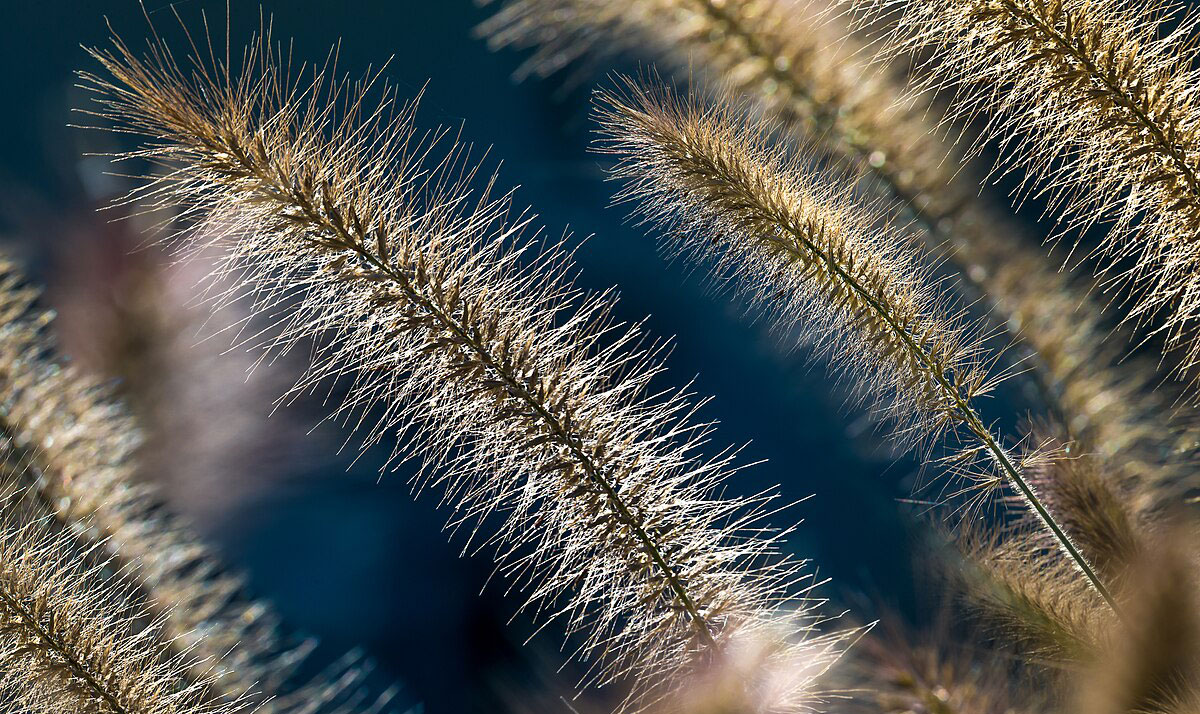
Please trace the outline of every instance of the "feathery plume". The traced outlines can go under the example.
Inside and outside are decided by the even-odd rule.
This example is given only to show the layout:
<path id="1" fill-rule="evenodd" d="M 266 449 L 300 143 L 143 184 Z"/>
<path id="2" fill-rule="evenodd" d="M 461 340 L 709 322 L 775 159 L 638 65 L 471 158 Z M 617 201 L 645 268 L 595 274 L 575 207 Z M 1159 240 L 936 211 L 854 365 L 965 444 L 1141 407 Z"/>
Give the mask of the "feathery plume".
<path id="1" fill-rule="evenodd" d="M 900 201 L 934 254 L 945 254 L 957 265 L 969 298 L 983 299 L 991 308 L 996 324 L 1014 339 L 1014 357 L 1029 368 L 1022 379 L 1076 442 L 1108 459 L 1108 470 L 1142 500 L 1145 511 L 1179 499 L 1179 491 L 1187 488 L 1196 441 L 1187 414 L 1173 420 L 1172 397 L 1151 390 L 1156 371 L 1135 361 L 1122 361 L 1122 349 L 1106 341 L 1109 333 L 1087 280 L 1058 272 L 1010 223 L 995 215 L 976 196 L 976 187 L 954 148 L 940 138 L 941 131 L 929 118 L 929 108 L 906 93 L 902 82 L 888 71 L 871 65 L 865 47 L 819 2 L 804 0 L 510 0 L 479 28 L 492 47 L 535 48 L 519 74 L 551 75 L 576 60 L 655 48 L 681 68 L 702 69 L 823 154 L 870 178 L 881 194 Z"/>
<path id="2" fill-rule="evenodd" d="M 1033 369 L 1043 365 L 1058 407 L 1053 419 L 1075 455 L 1086 454 L 1139 521 L 1181 503 L 1195 485 L 1194 470 L 1197 448 L 1196 416 L 1190 408 L 1178 402 L 1180 384 L 1164 381 L 1153 363 L 1127 355 L 1126 330 L 1113 330 L 1087 295 L 1064 274 L 1047 271 L 1044 259 L 1027 249 L 995 254 L 987 283 L 994 309 L 1012 326 L 1018 326 L 1028 345 L 1038 353 Z M 996 251 L 1007 250 L 1002 243 L 995 246 Z"/>
<path id="3" fill-rule="evenodd" d="M 911 446 L 952 434 L 964 437 L 966 446 L 947 460 L 952 470 L 989 488 L 1005 482 L 1038 518 L 1061 550 L 1109 605 L 1117 608 L 1107 587 L 1043 503 L 1025 474 L 1041 457 L 1036 451 L 1018 459 L 975 411 L 974 402 L 995 385 L 982 358 L 981 338 L 961 314 L 953 312 L 902 236 L 885 227 L 872 226 L 836 195 L 836 183 L 818 186 L 804 179 L 804 167 L 790 161 L 763 130 L 738 127 L 728 107 L 705 109 L 664 89 L 646 89 L 631 83 L 623 94 L 602 93 L 597 103 L 603 151 L 621 156 L 613 176 L 627 183 L 617 200 L 636 203 L 635 214 L 668 231 L 677 251 L 715 259 L 714 275 L 733 279 L 781 325 L 802 326 L 809 340 L 843 373 L 851 377 L 860 396 L 881 419 L 894 425 L 904 444 Z"/>
<path id="4" fill-rule="evenodd" d="M 194 680 L 211 680 L 207 690 L 223 701 L 264 714 L 279 712 L 339 714 L 343 704 L 359 698 L 364 667 L 345 667 L 298 685 L 289 681 L 316 644 L 310 641 L 293 641 L 283 635 L 279 618 L 266 603 L 249 599 L 242 579 L 221 567 L 221 560 L 189 527 L 167 509 L 151 485 L 136 478 L 140 433 L 107 388 L 57 360 L 53 342 L 48 333 L 51 314 L 36 307 L 39 291 L 30 286 L 14 262 L 0 256 L 0 394 L 4 394 L 0 431 L 12 450 L 23 452 L 24 474 L 46 513 L 51 514 L 84 543 L 90 543 L 124 565 L 147 607 L 164 619 L 160 630 L 174 649 L 193 653 L 189 666 Z M 378 700 L 382 706 L 391 695 L 386 694 Z"/>
<path id="5" fill-rule="evenodd" d="M 1121 620 L 1105 609 L 1099 597 L 1072 577 L 1071 565 L 1055 551 L 1048 550 L 1044 535 L 1027 519 L 998 532 L 976 527 L 955 538 L 964 555 L 956 569 L 971 607 L 1003 637 L 1018 643 L 1027 654 L 1026 663 L 1048 667 L 1057 690 L 1071 692 L 1072 712 L 1136 712 L 1140 714 L 1182 714 L 1195 711 L 1200 698 L 1196 683 L 1200 668 L 1199 632 L 1195 618 L 1197 562 L 1191 552 L 1196 536 L 1194 528 L 1170 521 L 1156 533 L 1139 533 L 1136 551 L 1123 554 L 1128 560 L 1107 566 L 1121 575 L 1111 580 L 1122 608 Z"/>
<path id="6" fill-rule="evenodd" d="M 1028 471 L 1028 477 L 1046 505 L 1092 564 L 1110 582 L 1117 582 L 1144 551 L 1146 534 L 1120 492 L 1114 487 L 1112 478 L 1104 472 L 1103 462 L 1092 455 L 1073 453 L 1078 450 L 1070 445 L 1050 446 L 1060 457 L 1042 461 Z"/>
<path id="7" fill-rule="evenodd" d="M 952 538 L 961 555 L 955 575 L 969 606 L 1000 636 L 1006 639 L 1037 662 L 1055 667 L 1060 664 L 1086 661 L 1095 656 L 1112 624 L 1112 613 L 1094 590 L 1076 576 L 1076 566 L 1056 551 L 1047 551 L 1041 529 L 1027 522 L 994 531 L 961 525 Z"/>
<path id="8" fill-rule="evenodd" d="M 790 127 L 801 128 L 819 148 L 850 158 L 855 168 L 880 177 L 885 188 L 932 224 L 952 212 L 974 192 L 955 182 L 952 152 L 921 119 L 921 108 L 907 101 L 888 75 L 862 57 L 863 48 L 820 3 L 806 0 L 617 0 L 511 0 L 478 28 L 493 48 L 536 48 L 518 73 L 547 76 L 579 58 L 600 57 L 652 45 L 680 66 L 706 68 L 726 89 L 744 95 L 769 116 Z"/>
<path id="9" fill-rule="evenodd" d="M 786 619 L 774 627 L 755 633 L 735 632 L 727 646 L 701 668 L 691 674 L 672 696 L 650 709 L 651 714 L 721 714 L 731 712 L 771 714 L 777 712 L 814 711 L 811 681 L 823 675 L 829 664 L 828 657 L 815 657 L 801 649 L 787 647 Z M 871 627 L 863 627 L 858 635 L 869 631 Z M 853 642 L 858 642 L 861 637 L 855 636 Z"/>
<path id="10" fill-rule="evenodd" d="M 397 457 L 421 458 L 417 489 L 439 486 L 454 509 L 451 525 L 470 529 L 468 548 L 494 548 L 499 571 L 529 595 L 527 606 L 581 634 L 580 656 L 593 662 L 587 682 L 601 684 L 631 674 L 630 708 L 668 692 L 676 674 L 701 665 L 735 635 L 749 636 L 774 622 L 776 606 L 802 582 L 797 564 L 777 553 L 780 534 L 758 524 L 774 497 L 720 498 L 715 492 L 734 468 L 732 451 L 707 459 L 698 452 L 712 428 L 693 421 L 694 406 L 684 395 L 651 393 L 660 347 L 642 345 L 641 330 L 611 324 L 611 294 L 584 295 L 570 285 L 571 259 L 559 245 L 542 246 L 522 234 L 529 217 L 509 214 L 509 197 L 495 195 L 491 181 L 474 197 L 468 192 L 477 172 L 464 148 L 455 144 L 434 160 L 443 131 L 421 136 L 411 123 L 415 104 L 399 104 L 390 88 L 368 99 L 374 75 L 359 85 L 332 79 L 333 67 L 317 68 L 311 81 L 292 80 L 275 55 L 268 30 L 246 53 L 239 71 L 217 58 L 180 69 L 161 40 L 141 59 L 118 39 L 112 51 L 94 53 L 113 79 L 83 75 L 100 96 L 99 114 L 123 130 L 148 137 L 148 146 L 134 155 L 171 168 L 133 196 L 206 218 L 192 237 L 215 236 L 230 251 L 225 271 L 242 279 L 258 314 L 274 314 L 288 306 L 280 334 L 264 346 L 285 351 L 301 339 L 320 338 L 310 373 L 295 388 L 303 391 L 345 377 L 353 386 L 335 415 L 361 430 L 366 446 L 398 433 Z M 813 637 L 807 606 L 787 620 L 794 635 L 783 651 L 812 658 L 814 677 L 832 657 L 843 634 Z M 496 534 L 476 537 L 480 520 L 497 515 Z"/>
<path id="11" fill-rule="evenodd" d="M 1062 555 L 1035 517 L 1027 515 L 1001 527 L 977 525 L 959 532 L 955 540 L 965 558 L 959 562 L 958 577 L 971 604 L 1004 634 L 1050 663 L 1091 661 L 1098 656 L 1115 624 L 1098 596 L 1074 577 L 1073 564 Z M 1105 470 L 1105 462 L 1092 454 L 1079 454 L 1074 446 L 1048 440 L 1042 443 L 1060 455 L 1027 469 L 1027 477 L 1045 505 L 1079 549 L 1113 591 L 1123 609 L 1136 608 L 1143 589 L 1130 571 L 1151 552 L 1154 534 L 1140 522 Z"/>
<path id="12" fill-rule="evenodd" d="M 209 704 L 204 681 L 188 681 L 186 654 L 170 654 L 160 635 L 161 619 L 145 627 L 136 623 L 143 614 L 129 605 L 122 578 L 107 573 L 108 561 L 89 564 L 73 550 L 74 542 L 68 531 L 57 530 L 10 500 L 0 521 L 0 686 L 9 704 L 31 714 L 60 714 L 64 712 L 102 712 L 106 714 L 198 714 L 234 711 L 237 703 L 222 708 Z"/>
<path id="13" fill-rule="evenodd" d="M 865 16 L 895 21 L 884 52 L 896 54 L 928 50 L 929 76 L 924 88 L 954 87 L 957 117 L 991 116 L 985 136 L 999 140 L 1003 148 L 1002 167 L 1019 168 L 1033 177 L 1025 186 L 1043 185 L 1052 197 L 1050 209 L 1070 215 L 1066 229 L 1086 229 L 1103 220 L 1112 223 L 1099 251 L 1110 260 L 1110 282 L 1131 284 L 1136 302 L 1124 317 L 1133 324 L 1163 324 L 1167 348 L 1181 347 L 1184 354 L 1178 372 L 1184 373 L 1200 359 L 1200 344 L 1193 328 L 1200 309 L 1200 114 L 1197 110 L 1198 69 L 1192 66 L 1196 15 L 1180 16 L 1167 2 L 1132 3 L 1121 0 L 952 0 L 899 4 L 889 0 L 871 0 L 858 3 Z"/>
<path id="14" fill-rule="evenodd" d="M 1132 565 L 1128 585 L 1129 592 L 1128 622 L 1117 625 L 1107 637 L 1090 668 L 1080 679 L 1077 687 L 1075 711 L 1100 714 L 1139 712 L 1162 714 L 1186 714 L 1197 711 L 1200 701 L 1200 625 L 1197 619 L 1196 560 L 1192 549 L 1196 535 L 1194 530 L 1178 528 L 1165 530 L 1150 554 Z"/>

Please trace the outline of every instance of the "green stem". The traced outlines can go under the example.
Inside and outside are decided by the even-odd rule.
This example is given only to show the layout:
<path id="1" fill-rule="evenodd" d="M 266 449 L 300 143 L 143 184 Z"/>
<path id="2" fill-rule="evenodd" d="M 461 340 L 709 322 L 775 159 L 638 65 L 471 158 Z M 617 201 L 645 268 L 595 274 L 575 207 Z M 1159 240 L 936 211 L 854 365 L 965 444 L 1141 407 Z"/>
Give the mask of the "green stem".
<path id="1" fill-rule="evenodd" d="M 1062 550 L 1076 565 L 1104 600 L 1119 617 L 1120 612 L 1117 603 L 1106 586 L 1083 555 L 1078 550 L 1050 512 L 1044 506 L 1031 486 L 1003 448 L 995 439 L 978 414 L 961 392 L 938 367 L 931 355 L 895 320 L 884 306 L 831 256 L 821 249 L 802 231 L 793 226 L 789 220 L 774 215 L 770 220 L 785 229 L 789 235 L 811 253 L 819 256 L 823 263 L 859 296 L 888 326 L 905 344 L 910 352 L 953 404 L 955 415 L 982 444 L 1053 536 Z M 800 261 L 808 257 L 784 243 L 784 248 Z"/>

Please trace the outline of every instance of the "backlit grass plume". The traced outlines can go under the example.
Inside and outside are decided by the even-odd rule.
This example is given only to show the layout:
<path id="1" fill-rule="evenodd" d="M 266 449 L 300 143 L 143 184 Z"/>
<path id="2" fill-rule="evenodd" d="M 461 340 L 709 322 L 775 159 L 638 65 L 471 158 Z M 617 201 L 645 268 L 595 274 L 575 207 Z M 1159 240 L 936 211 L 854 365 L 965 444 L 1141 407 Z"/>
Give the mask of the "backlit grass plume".
<path id="1" fill-rule="evenodd" d="M 806 168 L 788 159 L 763 130 L 739 127 L 729 107 L 706 109 L 665 89 L 645 89 L 632 83 L 625 92 L 601 94 L 597 116 L 604 137 L 601 150 L 621 157 L 613 175 L 627 184 L 617 198 L 636 203 L 636 214 L 666 231 L 679 251 L 715 261 L 714 274 L 732 280 L 783 325 L 801 327 L 808 339 L 847 377 L 874 414 L 898 427 L 898 441 L 909 449 L 951 433 L 962 438 L 964 446 L 948 458 L 953 470 L 986 486 L 1006 482 L 1048 531 L 1059 548 L 1107 603 L 1116 607 L 1108 588 L 1041 500 L 1026 473 L 1039 456 L 1016 457 L 982 419 L 974 403 L 993 387 L 977 330 L 959 313 L 953 311 L 905 238 L 886 226 L 873 225 L 840 197 L 835 181 L 820 186 L 804 178 Z"/>
<path id="2" fill-rule="evenodd" d="M 519 74 L 537 73 L 546 77 L 578 59 L 603 57 L 650 46 L 679 66 L 701 69 L 728 88 L 742 94 L 782 124 L 803 129 L 821 148 L 852 158 L 857 168 L 881 178 L 891 192 L 931 225 L 954 211 L 973 191 L 951 179 L 957 168 L 947 148 L 887 74 L 871 64 L 859 43 L 819 0 L 739 0 L 510 0 L 478 29 L 492 47 L 534 48 Z"/>
<path id="3" fill-rule="evenodd" d="M 1054 552 L 1044 550 L 1044 537 L 1027 523 L 1001 535 L 977 530 L 964 569 L 971 603 L 1002 636 L 1020 642 L 1026 663 L 1047 670 L 1049 689 L 1073 703 L 1065 712 L 1142 712 L 1159 714 L 1193 712 L 1200 696 L 1197 686 L 1200 662 L 1196 625 L 1194 527 L 1180 528 L 1178 523 L 1168 523 L 1157 533 L 1146 535 L 1135 559 L 1125 563 L 1115 587 L 1123 607 L 1121 620 L 1113 617 L 1096 595 L 1068 576 L 1070 566 Z M 972 580 L 972 568 L 984 566 L 988 576 Z"/>
<path id="4" fill-rule="evenodd" d="M 1005 165 L 1028 173 L 1052 195 L 1051 209 L 1071 215 L 1070 227 L 1086 228 L 1102 220 L 1113 223 L 1100 250 L 1111 260 L 1110 276 L 1131 282 L 1138 299 L 1126 319 L 1166 324 L 1167 347 L 1184 347 L 1183 371 L 1200 359 L 1200 344 L 1193 329 L 1200 310 L 1200 122 L 1196 92 L 1200 75 L 1193 65 L 1195 17 L 1181 17 L 1166 2 L 1134 3 L 1121 0 L 948 0 L 899 4 L 886 0 L 859 3 L 866 14 L 894 20 L 888 52 L 928 51 L 929 87 L 952 86 L 957 94 L 957 114 L 968 117 L 990 115 L 989 136 L 1001 140 Z"/>
<path id="5" fill-rule="evenodd" d="M 138 620 L 144 615 L 128 603 L 123 580 L 106 571 L 105 558 L 91 565 L 77 551 L 69 531 L 57 529 L 52 522 L 28 516 L 23 507 L 10 501 L 0 522 L 0 690 L 4 691 L 5 710 L 44 714 L 91 712 L 106 714 L 211 714 L 235 710 L 236 702 L 224 708 L 210 704 L 204 682 L 189 681 L 185 659 L 191 654 L 171 654 L 161 635 L 161 619 L 147 626 Z"/>
<path id="6" fill-rule="evenodd" d="M 230 257 L 224 270 L 242 279 L 258 313 L 273 315 L 286 306 L 280 334 L 266 345 L 283 351 L 311 337 L 319 343 L 300 391 L 343 378 L 351 387 L 336 415 L 360 430 L 367 445 L 395 434 L 400 445 L 394 458 L 419 457 L 418 488 L 436 488 L 476 547 L 494 549 L 501 573 L 529 595 L 529 606 L 580 635 L 580 655 L 591 663 L 589 681 L 601 683 L 632 674 L 631 706 L 663 693 L 680 672 L 701 666 L 730 640 L 772 626 L 777 606 L 802 579 L 796 564 L 776 553 L 779 535 L 758 524 L 773 497 L 723 498 L 714 493 L 734 469 L 731 451 L 707 459 L 699 450 L 712 429 L 693 420 L 694 405 L 682 394 L 654 392 L 658 348 L 644 345 L 640 329 L 611 323 L 612 295 L 585 295 L 570 285 L 571 261 L 560 245 L 521 236 L 529 219 L 510 215 L 508 196 L 470 188 L 477 171 L 461 146 L 436 147 L 443 134 L 422 135 L 412 125 L 413 104 L 401 105 L 386 88 L 371 101 L 362 86 L 332 79 L 332 67 L 316 68 L 313 80 L 292 80 L 280 65 L 268 37 L 250 46 L 239 69 L 199 59 L 182 70 L 160 42 L 140 58 L 118 39 L 112 51 L 94 53 L 111 77 L 83 76 L 99 95 L 100 115 L 124 131 L 146 136 L 146 147 L 133 155 L 168 168 L 135 196 L 203 218 L 203 228 L 188 235 L 220 241 Z M 834 639 L 806 637 L 810 622 L 803 611 L 787 620 L 796 637 L 780 653 L 811 658 L 813 669 L 781 702 L 785 712 L 807 707 L 807 687 L 835 652 Z M 477 523 L 492 518 L 495 534 L 479 534 Z"/>
<path id="7" fill-rule="evenodd" d="M 1105 607 L 1102 599 L 1074 575 L 1074 564 L 1059 551 L 1037 518 L 1027 514 L 1004 525 L 982 523 L 958 530 L 952 537 L 965 557 L 956 560 L 955 575 L 973 610 L 1024 651 L 1036 654 L 1039 663 L 1067 670 L 1104 658 L 1121 648 L 1121 638 L 1112 636 L 1123 624 Z M 1146 580 L 1138 575 L 1138 569 L 1164 542 L 1160 533 L 1163 521 L 1174 514 L 1170 511 L 1156 513 L 1154 520 L 1139 512 L 1126 492 L 1119 488 L 1104 459 L 1087 452 L 1080 453 L 1078 446 L 1049 439 L 1038 441 L 1059 455 L 1029 468 L 1027 476 L 1040 498 L 1111 590 L 1124 611 L 1139 611 L 1145 607 Z"/>
<path id="8" fill-rule="evenodd" d="M 1054 668 L 1091 660 L 1102 647 L 1105 635 L 1113 627 L 1113 612 L 1105 606 L 1104 600 L 1078 576 L 1076 566 L 1056 550 L 1046 550 L 1044 532 L 1040 524 L 1023 523 L 995 531 L 977 525 L 959 529 L 952 535 L 962 559 L 956 563 L 955 584 L 961 587 L 968 606 L 999 638 L 1009 642 L 1033 662 Z"/>
<path id="9" fill-rule="evenodd" d="M 165 506 L 154 487 L 137 477 L 140 432 L 107 387 L 59 361 L 49 333 L 51 314 L 37 307 L 39 291 L 31 287 L 15 263 L 0 256 L 0 394 L 5 395 L 0 416 L 0 434 L 23 465 L 19 474 L 46 511 L 86 547 L 101 549 L 126 572 L 142 605 L 163 620 L 158 629 L 174 651 L 189 651 L 189 675 L 193 681 L 207 681 L 208 694 L 243 711 L 337 714 L 364 695 L 360 680 L 367 670 L 346 663 L 305 683 L 292 677 L 315 645 L 284 636 L 279 616 L 266 603 L 249 599 L 243 580 L 223 567 L 221 558 Z"/>
<path id="10" fill-rule="evenodd" d="M 1013 358 L 1027 367 L 1021 381 L 1033 387 L 1034 396 L 1073 438 L 1107 459 L 1115 477 L 1137 491 L 1146 508 L 1178 497 L 1178 486 L 1190 471 L 1191 443 L 1185 424 L 1170 421 L 1172 397 L 1152 392 L 1155 371 L 1133 361 L 1122 362 L 1122 347 L 1113 345 L 1090 281 L 1061 272 L 1027 236 L 980 201 L 970 169 L 943 136 L 926 105 L 907 96 L 902 80 L 871 64 L 866 48 L 820 0 L 509 0 L 480 29 L 492 46 L 534 49 L 519 74 L 551 75 L 576 61 L 627 53 L 642 57 L 648 50 L 742 97 L 816 151 L 869 180 L 876 193 L 900 201 L 933 253 L 949 255 L 961 275 L 968 295 L 989 304 L 995 325 L 1014 338 Z"/>

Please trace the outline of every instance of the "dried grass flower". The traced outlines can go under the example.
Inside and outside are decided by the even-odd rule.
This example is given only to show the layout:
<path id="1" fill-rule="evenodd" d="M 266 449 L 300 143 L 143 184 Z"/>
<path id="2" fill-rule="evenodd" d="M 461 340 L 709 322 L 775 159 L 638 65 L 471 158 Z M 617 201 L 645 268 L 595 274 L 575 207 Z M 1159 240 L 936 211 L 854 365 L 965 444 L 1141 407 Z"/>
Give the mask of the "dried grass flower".
<path id="1" fill-rule="evenodd" d="M 1150 325 L 1164 334 L 1166 348 L 1179 348 L 1183 354 L 1177 373 L 1186 375 L 1200 355 L 1194 324 L 1200 309 L 1200 255 L 1196 247 L 1200 224 L 1200 114 L 1197 110 L 1198 69 L 1192 64 L 1197 16 L 1164 2 L 1133 3 L 1120 0 L 944 0 L 916 3 L 870 0 L 856 5 L 869 22 L 887 23 L 885 55 L 921 54 L 928 74 L 919 89 L 952 89 L 955 99 L 954 118 L 968 120 L 983 114 L 987 119 L 986 139 L 995 139 L 1002 148 L 1001 168 L 1025 172 L 1025 193 L 1049 194 L 1049 212 L 1065 214 L 1064 230 L 1085 230 L 1103 221 L 1109 225 L 1099 251 L 1107 260 L 1109 282 L 1133 290 L 1133 301 L 1121 311 L 1126 322 Z"/>
<path id="2" fill-rule="evenodd" d="M 733 639 L 779 626 L 779 606 L 786 601 L 801 607 L 785 618 L 790 636 L 776 656 L 805 657 L 814 664 L 798 693 L 834 658 L 845 633 L 817 636 L 800 565 L 779 553 L 780 533 L 760 522 L 774 506 L 774 495 L 721 496 L 727 477 L 736 470 L 734 450 L 703 455 L 713 428 L 695 420 L 696 405 L 684 394 L 654 387 L 662 347 L 647 343 L 640 327 L 612 323 L 612 293 L 587 295 L 573 287 L 570 255 L 561 244 L 525 235 L 529 216 L 510 212 L 510 198 L 479 178 L 467 148 L 444 141 L 446 132 L 420 133 L 413 124 L 414 103 L 401 103 L 390 88 L 370 93 L 376 74 L 357 84 L 337 78 L 333 66 L 315 67 L 311 79 L 295 79 L 267 33 L 247 50 L 239 68 L 203 49 L 184 70 L 160 41 L 141 58 L 121 42 L 95 55 L 111 78 L 83 75 L 101 103 L 97 114 L 123 131 L 146 137 L 146 147 L 123 158 L 148 160 L 166 168 L 131 199 L 177 207 L 202 225 L 184 236 L 220 241 L 230 256 L 219 272 L 236 277 L 259 315 L 282 315 L 280 331 L 260 346 L 279 352 L 316 338 L 310 372 L 295 386 L 298 393 L 342 380 L 351 386 L 333 415 L 361 433 L 365 446 L 396 437 L 395 459 L 419 458 L 418 490 L 437 488 L 451 513 L 451 528 L 467 530 L 468 550 L 492 549 L 502 576 L 528 595 L 527 608 L 579 635 L 579 656 L 590 662 L 589 684 L 631 677 L 630 708 L 668 695 L 687 673 L 716 655 Z M 477 526 L 493 519 L 497 530 L 486 535 Z"/>
<path id="3" fill-rule="evenodd" d="M 664 231 L 678 252 L 711 261 L 714 275 L 744 291 L 779 324 L 801 329 L 806 340 L 831 362 L 876 417 L 893 426 L 901 445 L 914 450 L 952 436 L 961 444 L 943 462 L 973 488 L 990 490 L 1006 483 L 1090 586 L 1115 609 L 1108 587 L 1041 499 L 1027 472 L 1048 456 L 1034 448 L 1019 454 L 1009 448 L 982 418 L 975 405 L 1004 375 L 991 375 L 981 332 L 951 303 L 905 236 L 886 226 L 875 225 L 845 199 L 838 183 L 807 180 L 805 166 L 790 158 L 762 127 L 740 125 L 737 111 L 724 104 L 709 108 L 664 88 L 646 88 L 630 82 L 621 92 L 600 94 L 597 115 L 603 138 L 601 151 L 621 156 L 613 175 L 626 183 L 617 200 L 635 202 L 635 215 Z"/>

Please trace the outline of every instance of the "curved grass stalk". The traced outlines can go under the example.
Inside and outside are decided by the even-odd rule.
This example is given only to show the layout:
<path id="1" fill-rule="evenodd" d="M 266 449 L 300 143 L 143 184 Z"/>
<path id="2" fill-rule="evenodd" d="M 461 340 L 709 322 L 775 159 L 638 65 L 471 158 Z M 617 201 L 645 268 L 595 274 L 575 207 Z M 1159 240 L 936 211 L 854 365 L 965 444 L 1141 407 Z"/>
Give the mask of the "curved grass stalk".
<path id="1" fill-rule="evenodd" d="M 134 196 L 206 218 L 191 238 L 225 243 L 229 258 L 221 271 L 238 277 L 258 313 L 288 315 L 266 349 L 287 350 L 302 340 L 319 340 L 310 371 L 295 388 L 302 392 L 342 378 L 352 384 L 334 416 L 363 431 L 364 446 L 398 434 L 395 458 L 420 457 L 416 487 L 438 486 L 454 509 L 451 525 L 470 529 L 469 548 L 494 547 L 499 571 L 530 596 L 526 604 L 583 636 L 580 654 L 594 663 L 586 681 L 602 684 L 631 675 L 632 691 L 624 706 L 639 707 L 679 686 L 679 673 L 701 666 L 730 640 L 776 626 L 777 608 L 806 576 L 776 550 L 781 535 L 757 524 L 774 497 L 722 498 L 715 493 L 734 468 L 730 450 L 708 460 L 696 452 L 712 429 L 692 421 L 695 408 L 684 395 L 651 392 L 659 347 L 641 347 L 641 330 L 611 324 L 612 295 L 583 295 L 571 286 L 569 254 L 521 235 L 529 218 L 509 215 L 509 196 L 494 197 L 491 182 L 476 197 L 468 193 L 477 171 L 460 145 L 433 159 L 442 133 L 420 136 L 411 124 L 414 105 L 398 105 L 390 89 L 370 104 L 362 87 L 329 79 L 332 68 L 319 69 L 313 82 L 297 83 L 281 72 L 268 37 L 249 48 L 239 72 L 214 60 L 183 72 L 160 43 L 142 60 L 117 39 L 115 51 L 95 53 L 113 79 L 84 78 L 100 95 L 101 114 L 124 130 L 150 137 L 140 156 L 172 168 Z M 796 634 L 778 656 L 806 657 L 813 666 L 782 698 L 781 711 L 799 711 L 845 635 L 811 636 L 810 604 L 783 618 Z M 479 537 L 478 524 L 495 515 L 496 534 Z"/>
<path id="2" fill-rule="evenodd" d="M 1195 440 L 1172 397 L 1153 390 L 1156 370 L 1123 357 L 1121 346 L 1114 346 L 1089 282 L 1060 272 L 1011 225 L 991 212 L 976 195 L 977 188 L 953 148 L 939 138 L 940 129 L 928 118 L 928 108 L 906 96 L 901 82 L 871 64 L 863 46 L 834 18 L 819 11 L 821 2 L 774 0 L 510 0 L 479 28 L 493 47 L 534 48 L 521 73 L 552 74 L 578 58 L 655 48 L 678 65 L 711 74 L 817 150 L 870 177 L 879 193 L 901 203 L 934 254 L 948 253 L 965 282 L 967 296 L 990 304 L 995 329 L 1005 330 L 1014 341 L 1013 361 L 1026 367 L 1021 381 L 1073 439 L 1102 455 L 1121 484 L 1140 499 L 1146 511 L 1178 501 L 1189 480 Z"/>
<path id="3" fill-rule="evenodd" d="M 1118 607 L 1108 588 L 1037 494 L 1019 463 L 986 425 L 972 403 L 991 388 L 986 369 L 975 356 L 981 352 L 980 339 L 957 317 L 943 317 L 945 299 L 926 284 L 930 278 L 893 230 L 868 225 L 832 193 L 799 178 L 804 168 L 787 160 L 762 131 L 737 128 L 728 109 L 705 110 L 664 90 L 647 90 L 632 84 L 626 94 L 602 93 L 597 114 L 605 138 L 602 150 L 622 157 L 614 176 L 627 182 L 618 200 L 637 202 L 636 213 L 655 225 L 671 229 L 679 250 L 715 257 L 719 274 L 743 279 L 752 294 L 785 324 L 802 324 L 810 339 L 856 380 L 860 389 L 886 406 L 870 405 L 894 422 L 907 425 L 906 438 L 930 439 L 952 431 L 965 431 L 975 442 L 955 458 L 961 466 L 983 455 L 1025 502 L 1062 551 L 1115 612 Z"/>

